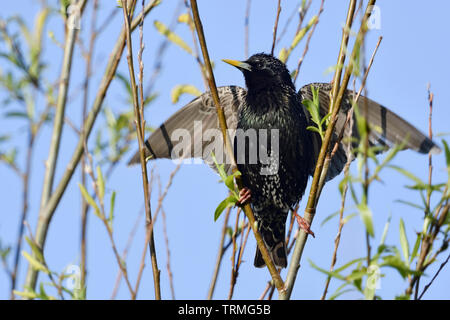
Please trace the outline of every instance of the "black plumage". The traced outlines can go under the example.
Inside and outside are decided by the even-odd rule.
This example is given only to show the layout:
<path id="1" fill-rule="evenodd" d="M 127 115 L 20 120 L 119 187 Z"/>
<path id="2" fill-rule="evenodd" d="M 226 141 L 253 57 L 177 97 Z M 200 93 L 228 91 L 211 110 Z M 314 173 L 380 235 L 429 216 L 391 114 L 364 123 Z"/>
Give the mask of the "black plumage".
<path id="1" fill-rule="evenodd" d="M 313 174 L 321 143 L 320 136 L 306 128 L 311 124 L 310 115 L 302 104 L 302 99 L 312 99 L 310 85 L 305 86 L 297 93 L 286 66 L 275 57 L 265 54 L 257 54 L 244 61 L 224 60 L 240 69 L 244 74 L 247 90 L 232 85 L 218 88 L 221 104 L 224 109 L 234 148 L 245 187 L 251 190 L 251 204 L 263 239 L 271 254 L 275 264 L 280 267 L 286 267 L 287 263 L 285 244 L 285 225 L 288 212 L 299 202 L 305 191 L 309 175 Z M 210 129 L 219 128 L 216 112 L 210 93 L 206 92 L 192 101 L 176 113 L 157 129 L 146 142 L 147 147 L 146 155 L 152 159 L 180 157 L 180 154 L 172 152 L 175 144 L 180 142 L 171 135 L 178 129 L 184 129 L 194 137 L 187 141 L 188 156 L 203 159 L 211 165 L 211 145 L 216 142 L 223 143 L 220 135 L 212 139 L 202 139 L 198 137 Z M 410 124 L 378 103 L 361 96 L 358 103 L 368 107 L 368 121 L 371 128 L 368 142 L 372 145 L 388 146 L 403 142 L 407 136 L 405 147 L 424 153 L 438 153 L 440 148 Z M 328 181 L 340 173 L 348 157 L 352 157 L 342 143 L 332 160 L 327 177 Z M 350 109 L 354 92 L 348 90 L 342 104 L 334 135 L 332 140 L 336 141 L 339 133 L 344 127 L 346 115 Z M 319 88 L 320 113 L 322 117 L 328 112 L 331 84 L 316 83 L 312 85 Z M 247 139 L 243 150 L 238 147 L 244 133 L 254 129 L 258 133 L 261 128 L 268 131 L 266 136 L 256 135 L 258 139 Z M 254 264 L 258 267 L 264 266 L 264 262 L 257 248 Z M 255 142 L 258 151 L 256 164 L 250 161 Z M 277 147 L 271 139 L 271 133 L 274 128 L 278 134 Z M 356 126 L 351 129 L 353 137 L 360 138 Z M 140 161 L 137 153 L 129 163 L 136 163 Z M 195 128 L 194 122 L 201 122 L 201 131 Z M 231 172 L 230 165 L 226 164 L 226 171 Z M 225 160 L 218 157 L 220 163 Z M 244 156 L 245 162 L 239 161 Z M 267 162 L 267 155 L 271 161 Z"/>

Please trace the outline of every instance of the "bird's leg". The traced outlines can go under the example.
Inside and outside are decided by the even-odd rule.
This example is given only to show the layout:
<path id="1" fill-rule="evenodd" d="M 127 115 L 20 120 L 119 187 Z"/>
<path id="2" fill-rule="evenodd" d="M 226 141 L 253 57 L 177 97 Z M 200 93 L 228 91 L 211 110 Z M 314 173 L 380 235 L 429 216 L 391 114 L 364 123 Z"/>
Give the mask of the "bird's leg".
<path id="1" fill-rule="evenodd" d="M 238 201 L 237 202 L 238 205 L 244 205 L 251 200 L 251 192 L 249 188 L 244 187 L 240 190 L 239 195 L 240 197 Z"/>
<path id="2" fill-rule="evenodd" d="M 314 237 L 315 237 L 314 233 L 310 228 L 310 224 L 302 217 L 295 211 L 292 211 L 295 217 L 300 228 L 301 229 L 305 231 L 306 233 L 311 235 Z"/>

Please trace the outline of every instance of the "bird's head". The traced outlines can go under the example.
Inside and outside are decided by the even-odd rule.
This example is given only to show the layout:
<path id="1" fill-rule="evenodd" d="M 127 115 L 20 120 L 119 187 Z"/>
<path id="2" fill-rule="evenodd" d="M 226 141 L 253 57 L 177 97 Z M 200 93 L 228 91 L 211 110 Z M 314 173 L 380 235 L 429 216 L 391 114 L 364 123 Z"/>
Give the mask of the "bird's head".
<path id="1" fill-rule="evenodd" d="M 236 67 L 243 73 L 248 90 L 263 90 L 275 86 L 286 85 L 291 86 L 295 89 L 288 71 L 285 64 L 278 59 L 271 55 L 262 53 L 251 55 L 251 57 L 245 61 L 241 61 L 224 59 L 223 61 Z"/>

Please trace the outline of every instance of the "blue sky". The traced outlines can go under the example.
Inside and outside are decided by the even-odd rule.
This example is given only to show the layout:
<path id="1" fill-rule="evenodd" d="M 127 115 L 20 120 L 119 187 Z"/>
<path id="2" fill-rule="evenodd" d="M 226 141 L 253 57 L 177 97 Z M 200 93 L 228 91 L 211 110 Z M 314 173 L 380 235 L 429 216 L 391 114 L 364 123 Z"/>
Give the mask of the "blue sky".
<path id="1" fill-rule="evenodd" d="M 401 1 L 377 1 L 381 14 L 381 29 L 369 31 L 366 44 L 368 54 L 373 50 L 380 35 L 383 39 L 368 79 L 369 97 L 385 105 L 425 132 L 428 128 L 427 83 L 435 94 L 433 124 L 435 134 L 449 132 L 448 85 L 450 47 L 442 23 L 447 20 L 450 4 L 446 1 L 433 1 L 424 5 L 407 5 Z M 218 176 L 205 165 L 186 165 L 179 170 L 164 202 L 176 298 L 202 299 L 206 296 L 216 257 L 223 220 L 214 221 L 214 209 L 226 195 L 225 187 L 218 183 Z M 199 0 L 199 5 L 210 55 L 215 64 L 215 76 L 218 85 L 244 85 L 243 76 L 236 70 L 219 59 L 244 59 L 244 32 L 245 0 L 213 1 Z M 325 276 L 309 266 L 308 260 L 325 269 L 329 268 L 337 227 L 336 218 L 321 227 L 323 219 L 338 209 L 340 201 L 338 186 L 340 176 L 325 186 L 312 228 L 317 238 L 308 240 L 292 297 L 296 299 L 319 299 L 323 291 Z M 394 201 L 400 199 L 419 202 L 417 194 L 403 187 L 409 182 L 395 171 L 387 169 L 380 177 L 384 182 L 371 185 L 369 204 L 373 212 L 376 236 L 372 241 L 374 247 L 379 242 L 385 222 L 391 214 L 392 220 L 386 243 L 399 247 L 398 226 L 401 217 L 405 222 L 410 247 L 415 239 L 415 232 L 422 229 L 422 213 Z M 61 272 L 67 265 L 80 263 L 80 194 L 77 185 L 81 177 L 78 169 L 54 216 L 46 242 L 45 255 L 51 270 Z M 333 75 L 327 71 L 336 62 L 348 1 L 327 1 L 297 82 L 297 88 L 311 82 L 328 82 Z M 178 47 L 170 45 L 162 58 L 162 71 L 155 85 L 158 98 L 147 110 L 146 119 L 149 124 L 157 126 L 192 98 L 185 95 L 175 106 L 170 99 L 171 88 L 179 84 L 192 84 L 205 91 L 198 66 L 191 56 Z M 140 167 L 127 168 L 129 153 L 117 167 L 107 184 L 107 200 L 114 189 L 117 193 L 114 226 L 114 236 L 120 252 L 123 248 L 143 204 Z M 104 227 L 96 217 L 90 215 L 88 231 L 88 299 L 108 299 L 111 294 L 118 268 Z M 21 206 L 21 184 L 15 173 L 0 163 L 0 201 L 2 205 L 0 216 L 0 238 L 3 244 L 14 244 L 17 234 L 19 213 Z M 277 1 L 257 1 L 253 0 L 250 15 L 250 54 L 270 51 Z M 268 270 L 253 268 L 254 238 L 250 234 L 234 295 L 236 299 L 257 299 L 263 291 L 269 278 Z M 163 39 L 155 30 L 152 21 L 157 20 L 169 25 L 179 1 L 164 1 L 145 21 L 145 44 L 144 59 L 147 82 L 150 77 L 159 45 Z M 51 127 L 47 126 L 39 136 L 34 154 L 29 217 L 28 222 L 35 231 L 44 171 L 44 162 L 48 155 Z M 100 37 L 96 50 L 90 99 L 92 103 L 108 57 L 122 24 L 123 15 L 119 12 Z M 365 235 L 361 220 L 355 217 L 344 227 L 337 265 L 365 254 Z M 84 63 L 76 47 L 67 115 L 78 126 L 82 107 L 80 89 L 84 75 Z M 0 17 L 6 18 L 19 13 L 31 27 L 40 1 L 21 0 L 3 3 Z M 426 181 L 428 157 L 408 150 L 400 153 L 394 162 Z M 377 294 L 388 300 L 405 291 L 406 284 L 395 270 L 383 269 L 386 275 L 381 281 Z M 161 215 L 154 230 L 161 276 L 163 298 L 170 298 L 162 224 Z M 47 65 L 45 76 L 54 81 L 58 77 L 63 53 L 50 38 L 46 36 L 44 54 Z M 143 218 L 126 262 L 134 284 L 144 243 L 144 226 Z M 66 125 L 63 134 L 62 146 L 55 180 L 60 178 L 76 144 L 77 134 Z M 5 147 L 25 144 L 24 121 L 1 118 L 0 135 L 11 134 L 13 138 Z M 117 113 L 131 108 L 125 102 L 125 93 L 118 81 L 113 81 L 104 104 Z M 424 297 L 449 300 L 450 268 L 446 267 Z M 227 298 L 231 271 L 228 251 L 224 259 L 214 298 Z M 170 160 L 151 162 L 160 175 L 163 189 L 176 165 Z M 151 271 L 148 265 L 142 280 L 138 298 L 153 298 L 153 284 Z M 446 182 L 445 160 L 442 154 L 434 159 L 434 181 Z M 63 29 L 59 15 L 53 15 L 47 27 L 60 42 L 63 38 Z M 279 24 L 281 29 L 299 1 L 284 0 Z M 9 298 L 9 281 L 4 272 L 0 270 L 0 299 Z M 99 21 L 103 22 L 115 5 L 116 1 L 101 1 Z M 290 43 L 296 28 L 295 18 L 275 53 Z M 90 4 L 81 26 L 81 36 L 87 40 L 90 22 Z M 287 66 L 293 70 L 303 51 L 304 42 L 292 54 Z M 178 25 L 176 31 L 188 44 L 192 44 L 190 31 L 183 25 Z M 26 265 L 23 261 L 18 280 L 19 290 L 25 278 Z M 123 58 L 118 70 L 128 77 L 127 60 Z M 130 296 L 123 282 L 118 297 L 126 300 Z M 318 10 L 320 1 L 314 0 L 307 19 Z M 24 149 L 18 153 L 19 165 L 23 167 Z M 152 197 L 152 208 L 157 206 L 157 187 Z M 334 280 L 329 288 L 332 293 L 341 283 Z M 359 294 L 349 293 L 341 298 L 361 298 Z M 38 109 L 43 107 L 45 101 L 37 100 Z M 8 70 L 2 59 L 1 70 Z M 14 109 L 13 104 L 0 111 Z M 304 210 L 306 198 L 299 207 Z M 132 153 L 138 145 L 134 142 Z M 0 92 L 2 100 L 6 93 Z M 93 146 L 94 138 L 88 142 Z"/>

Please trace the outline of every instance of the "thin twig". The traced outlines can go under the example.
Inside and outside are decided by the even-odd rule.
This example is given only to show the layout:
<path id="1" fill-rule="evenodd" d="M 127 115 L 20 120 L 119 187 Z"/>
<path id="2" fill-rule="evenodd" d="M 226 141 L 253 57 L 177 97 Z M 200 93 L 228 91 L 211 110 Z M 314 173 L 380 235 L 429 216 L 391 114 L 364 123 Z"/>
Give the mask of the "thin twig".
<path id="1" fill-rule="evenodd" d="M 163 202 L 173 182 L 174 177 L 181 167 L 182 161 L 180 160 L 176 168 L 172 172 L 167 183 L 163 193 L 158 200 L 158 204 L 155 210 L 153 219 L 152 219 L 150 224 L 146 226 L 146 231 L 145 244 L 142 255 L 138 274 L 135 286 L 135 292 L 136 296 L 132 298 L 135 299 L 137 295 L 140 284 L 140 282 L 143 272 L 145 266 L 146 248 L 153 234 L 153 229 L 158 217 L 158 215 L 161 210 Z M 158 276 L 159 278 L 159 273 Z"/>
<path id="2" fill-rule="evenodd" d="M 348 181 L 344 184 L 344 188 L 341 197 L 341 205 L 339 213 L 339 223 L 338 230 L 337 234 L 335 238 L 335 245 L 332 257 L 330 268 L 330 272 L 333 272 L 335 265 L 337 261 L 337 252 L 339 247 L 342 231 L 344 225 L 344 221 L 343 216 L 345 208 L 345 201 L 348 188 Z M 349 119 L 349 129 L 348 138 L 347 153 L 348 155 L 346 163 L 344 167 L 344 180 L 347 180 L 349 175 L 349 167 L 352 161 L 351 152 L 351 140 L 353 124 L 353 108 L 349 111 L 347 119 Z M 331 279 L 331 276 L 328 276 L 325 285 L 324 291 L 322 295 L 321 300 L 325 299 Z"/>
<path id="3" fill-rule="evenodd" d="M 267 294 L 269 290 L 272 286 L 270 280 L 267 284 L 265 289 L 259 298 L 259 300 L 264 300 L 264 299 Z"/>
<path id="4" fill-rule="evenodd" d="M 167 227 L 166 214 L 163 207 L 162 206 L 161 211 L 163 222 L 163 231 L 164 239 L 166 247 L 166 257 L 167 255 L 166 262 L 166 266 L 169 279 L 169 283 L 170 287 L 172 300 L 175 300 L 175 292 L 174 287 L 173 274 L 171 266 L 171 261 L 170 257 L 171 255 L 170 253 L 169 240 L 167 232 Z"/>
<path id="5" fill-rule="evenodd" d="M 128 254 L 140 224 L 142 214 L 144 210 L 142 207 L 141 213 L 140 211 L 137 216 L 134 224 L 130 232 L 124 249 L 121 256 L 122 261 L 126 261 Z M 122 273 L 119 267 L 119 270 L 117 274 L 114 287 L 111 295 L 110 300 L 114 300 L 116 298 L 121 281 L 122 277 Z"/>
<path id="6" fill-rule="evenodd" d="M 16 243 L 16 247 L 14 259 L 14 266 L 12 271 L 10 275 L 11 277 L 11 299 L 15 298 L 14 291 L 16 287 L 16 281 L 20 263 L 20 259 L 22 248 L 22 244 L 24 229 L 24 224 L 27 218 L 29 205 L 29 184 L 31 173 L 34 147 L 35 135 L 32 128 L 32 123 L 30 120 L 30 126 L 28 132 L 28 143 L 27 148 L 26 159 L 25 172 L 21 174 L 22 182 L 22 212 L 21 217 L 19 223 L 19 230 Z"/>
<path id="7" fill-rule="evenodd" d="M 273 37 L 271 51 L 271 55 L 274 55 L 275 46 L 276 42 L 277 32 L 278 26 L 281 10 L 281 0 L 278 0 L 277 8 L 277 12 L 274 26 L 273 31 Z"/>
<path id="8" fill-rule="evenodd" d="M 297 79 L 300 72 L 301 67 L 307 52 L 308 52 L 309 48 L 309 44 L 311 40 L 313 34 L 319 21 L 321 13 L 323 12 L 324 0 L 322 0 L 321 3 L 317 16 L 317 18 L 314 24 L 309 32 L 308 36 L 303 53 L 301 58 L 299 59 L 293 82 L 294 82 L 295 85 Z"/>
<path id="9" fill-rule="evenodd" d="M 106 216 L 106 212 L 104 206 L 104 202 L 101 196 L 100 197 L 98 186 L 96 182 L 99 180 L 95 176 L 93 171 L 94 163 L 91 155 L 88 150 L 87 146 L 85 146 L 86 153 L 85 154 L 88 161 L 88 168 L 87 172 L 90 176 L 93 183 L 94 192 L 99 200 L 99 208 L 100 212 L 99 217 L 103 223 L 106 229 L 116 261 L 122 273 L 128 288 L 132 297 L 135 294 L 128 276 L 127 268 L 118 251 L 116 243 L 114 239 L 112 227 L 109 222 Z"/>
<path id="10" fill-rule="evenodd" d="M 221 234 L 219 247 L 215 265 L 213 275 L 210 286 L 208 292 L 207 299 L 210 300 L 212 299 L 216 284 L 223 256 L 225 251 L 224 248 L 224 243 L 227 232 L 228 226 L 228 222 L 231 210 L 231 206 L 226 209 L 224 221 Z"/>
<path id="11" fill-rule="evenodd" d="M 278 44 L 282 39 L 286 33 L 290 24 L 296 13 L 299 13 L 299 20 L 296 33 L 298 33 L 300 30 L 307 12 L 308 12 L 310 6 L 312 2 L 312 0 L 308 0 L 308 2 L 306 2 L 300 1 L 298 6 L 295 7 L 291 14 L 288 18 L 284 26 L 282 31 L 279 35 L 277 39 L 276 44 Z"/>
<path id="12" fill-rule="evenodd" d="M 418 300 L 421 300 L 423 296 L 432 284 L 442 270 L 449 261 L 450 259 L 450 253 L 449 255 L 445 261 L 441 264 L 438 270 L 433 277 L 430 282 L 426 285 L 425 286 L 422 292 L 418 298 Z"/>
<path id="13" fill-rule="evenodd" d="M 143 30 L 144 14 L 142 12 L 141 19 L 139 26 L 140 42 L 140 49 L 138 54 L 139 70 L 139 90 L 136 84 L 133 60 L 132 42 L 130 24 L 130 18 L 127 7 L 128 1 L 126 0 L 122 0 L 122 4 L 124 15 L 124 22 L 125 26 L 128 52 L 127 56 L 133 100 L 136 127 L 139 146 L 141 169 L 145 204 L 146 220 L 146 224 L 147 228 L 153 224 L 152 219 L 147 168 L 146 163 L 144 139 L 145 139 L 144 99 L 143 86 L 143 68 L 142 53 L 144 49 L 143 38 Z M 160 282 L 160 271 L 158 267 L 153 233 L 148 232 L 151 236 L 145 241 L 148 241 L 151 259 L 155 294 L 155 300 L 161 300 Z M 145 0 L 142 0 L 142 10 L 145 8 Z"/>
<path id="14" fill-rule="evenodd" d="M 97 37 L 96 24 L 98 9 L 98 0 L 94 0 L 93 3 L 93 8 L 91 20 L 91 25 L 89 47 L 86 57 L 86 61 L 85 78 L 83 86 L 84 91 L 82 113 L 82 126 L 81 130 L 83 130 L 83 125 L 86 119 L 87 113 L 89 94 L 89 86 L 92 73 L 92 63 L 94 52 L 94 48 Z M 89 206 L 83 196 L 82 198 L 81 207 L 81 238 L 80 249 L 81 253 L 80 264 L 81 273 L 80 278 L 80 285 L 82 289 L 86 289 L 87 249 L 87 243 L 86 239 L 87 231 L 87 224 L 88 210 Z M 84 154 L 81 160 L 81 184 L 86 187 L 86 174 L 84 170 L 86 163 Z"/>
<path id="15" fill-rule="evenodd" d="M 430 88 L 430 84 L 428 84 L 427 89 L 428 94 L 429 110 L 428 124 L 429 130 L 428 130 L 430 140 L 432 140 L 433 136 L 432 125 L 432 120 L 433 102 L 434 96 L 433 92 L 431 92 Z M 428 184 L 431 185 L 432 183 L 432 173 L 433 169 L 432 160 L 432 155 L 433 154 L 429 153 L 428 158 Z M 432 189 L 428 189 L 427 192 L 426 205 L 425 216 L 430 212 L 431 190 Z"/>
<path id="16" fill-rule="evenodd" d="M 227 300 L 231 300 L 233 295 L 237 277 L 237 272 L 235 266 L 236 254 L 237 246 L 236 241 L 238 234 L 240 211 L 241 213 L 240 209 L 236 215 L 236 218 L 234 230 L 232 237 L 232 241 L 233 247 L 231 259 L 231 272 L 230 283 L 230 287 Z"/>

